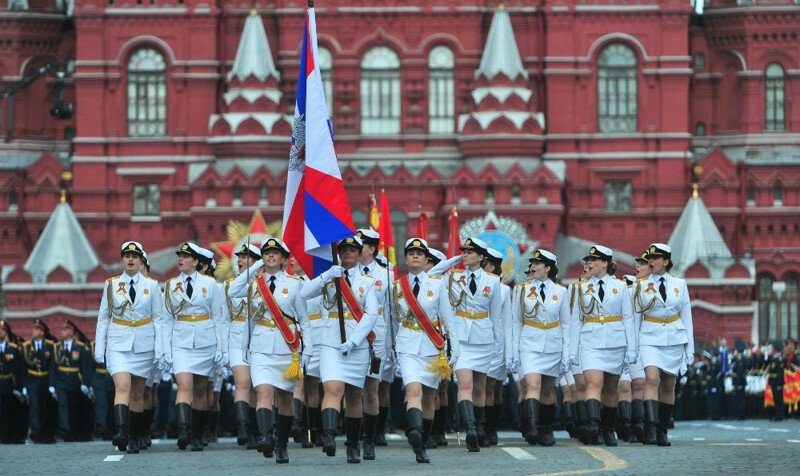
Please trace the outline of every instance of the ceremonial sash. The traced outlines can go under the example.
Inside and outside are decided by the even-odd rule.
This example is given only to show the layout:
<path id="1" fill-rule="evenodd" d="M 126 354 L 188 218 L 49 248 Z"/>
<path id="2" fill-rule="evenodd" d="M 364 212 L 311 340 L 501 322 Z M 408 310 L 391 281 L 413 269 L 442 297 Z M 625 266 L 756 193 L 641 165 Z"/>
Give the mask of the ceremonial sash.
<path id="1" fill-rule="evenodd" d="M 437 349 L 441 350 L 444 348 L 445 342 L 442 336 L 434 327 L 429 318 L 419 303 L 411 288 L 408 275 L 400 279 L 400 285 L 410 310 L 424 331 Z"/>
<path id="2" fill-rule="evenodd" d="M 262 275 L 256 279 L 256 281 L 259 291 L 273 318 L 280 332 L 290 349 L 295 353 L 299 347 L 299 342 L 298 333 L 293 332 L 286 320 L 282 311 L 276 301 L 266 282 L 265 276 Z"/>
<path id="3" fill-rule="evenodd" d="M 357 323 L 363 319 L 364 312 L 361 308 L 351 288 L 343 276 L 339 276 L 339 281 L 342 294 L 344 300 L 354 317 Z M 368 340 L 371 344 L 377 338 L 374 332 L 370 331 L 368 336 Z"/>

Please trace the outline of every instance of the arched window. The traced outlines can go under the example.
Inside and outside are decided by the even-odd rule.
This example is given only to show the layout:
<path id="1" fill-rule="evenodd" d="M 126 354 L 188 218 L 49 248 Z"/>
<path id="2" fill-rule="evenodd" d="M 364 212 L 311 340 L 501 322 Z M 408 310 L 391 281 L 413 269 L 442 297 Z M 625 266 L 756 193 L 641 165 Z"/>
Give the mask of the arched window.
<path id="1" fill-rule="evenodd" d="M 776 301 L 773 290 L 773 279 L 769 276 L 761 276 L 758 281 L 759 287 L 758 306 L 759 304 L 759 340 L 774 339 L 774 326 L 770 326 L 770 321 L 774 320 Z"/>
<path id="2" fill-rule="evenodd" d="M 400 69 L 400 62 L 398 56 L 390 49 L 386 47 L 375 47 L 367 52 L 361 62 L 360 102 L 361 116 L 361 133 L 365 135 L 375 135 L 398 134 L 400 130 L 401 104 Z"/>
<path id="3" fill-rule="evenodd" d="M 452 134 L 455 129 L 455 120 L 454 73 L 455 60 L 452 50 L 445 46 L 440 45 L 433 48 L 429 55 L 429 134 Z"/>
<path id="4" fill-rule="evenodd" d="M 324 47 L 318 47 L 318 60 L 328 108 L 329 115 L 333 116 L 333 111 L 332 107 L 333 103 L 333 80 L 332 75 L 333 59 L 329 50 Z"/>
<path id="5" fill-rule="evenodd" d="M 130 57 L 127 67 L 127 123 L 128 135 L 135 137 L 164 136 L 166 132 L 166 114 L 167 110 L 166 85 L 166 63 L 163 55 L 155 49 L 146 47 L 137 50 Z"/>
<path id="6" fill-rule="evenodd" d="M 695 126 L 695 136 L 698 137 L 702 137 L 706 136 L 707 132 L 706 125 L 702 122 L 698 122 Z"/>
<path id="7" fill-rule="evenodd" d="M 407 239 L 408 227 L 408 221 L 405 212 L 398 210 L 392 210 L 390 216 L 392 225 L 393 239 L 395 246 L 395 252 L 397 265 L 404 265 L 404 257 L 403 248 Z"/>
<path id="8" fill-rule="evenodd" d="M 765 99 L 766 109 L 766 119 L 765 129 L 768 131 L 781 131 L 785 130 L 785 80 L 783 67 L 776 63 L 770 63 L 766 69 Z"/>
<path id="9" fill-rule="evenodd" d="M 619 43 L 614 43 L 604 48 L 599 57 L 598 68 L 598 123 L 600 132 L 633 132 L 637 130 L 637 62 L 635 54 L 629 46 Z"/>

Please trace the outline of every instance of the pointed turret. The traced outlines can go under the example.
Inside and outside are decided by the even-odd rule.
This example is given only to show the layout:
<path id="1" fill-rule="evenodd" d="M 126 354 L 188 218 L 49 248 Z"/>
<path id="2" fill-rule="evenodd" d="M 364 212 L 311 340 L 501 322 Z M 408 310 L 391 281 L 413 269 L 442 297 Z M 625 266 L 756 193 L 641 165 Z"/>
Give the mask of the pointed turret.
<path id="1" fill-rule="evenodd" d="M 494 156 L 510 156 L 519 155 L 529 157 L 539 155 L 543 146 L 544 116 L 542 112 L 534 112 L 533 92 L 529 86 L 529 77 L 522 61 L 508 11 L 500 4 L 494 14 L 479 67 L 474 73 L 471 112 L 459 116 L 460 147 L 465 157 L 484 158 Z"/>
<path id="2" fill-rule="evenodd" d="M 698 192 L 697 186 L 695 183 L 692 196 L 687 203 L 668 242 L 672 250 L 672 256 L 675 258 L 673 272 L 678 275 L 683 275 L 687 269 L 698 262 L 706 268 L 712 278 L 722 278 L 725 271 L 734 261 L 733 256 L 718 229 L 711 215 Z"/>
<path id="3" fill-rule="evenodd" d="M 209 120 L 209 130 L 212 136 L 208 140 L 213 144 L 228 144 L 236 142 L 236 153 L 246 152 L 247 144 L 242 142 L 241 136 L 254 137 L 254 141 L 265 141 L 257 136 L 279 136 L 281 142 L 291 135 L 291 119 L 280 111 L 282 93 L 279 88 L 280 82 L 280 74 L 276 68 L 267 36 L 261 18 L 254 8 L 246 19 L 233 65 L 227 76 L 227 91 L 224 95 L 224 112 L 212 115 Z M 232 152 L 229 145 L 217 146 L 217 155 L 225 155 Z M 263 144 L 259 148 L 259 156 L 265 153 Z"/>
<path id="4" fill-rule="evenodd" d="M 68 273 L 75 283 L 86 283 L 86 276 L 100 265 L 100 261 L 96 253 L 66 199 L 66 191 L 62 190 L 61 202 L 57 205 L 24 266 L 24 270 L 31 275 L 34 283 L 46 283 L 48 275 L 59 267 Z"/>

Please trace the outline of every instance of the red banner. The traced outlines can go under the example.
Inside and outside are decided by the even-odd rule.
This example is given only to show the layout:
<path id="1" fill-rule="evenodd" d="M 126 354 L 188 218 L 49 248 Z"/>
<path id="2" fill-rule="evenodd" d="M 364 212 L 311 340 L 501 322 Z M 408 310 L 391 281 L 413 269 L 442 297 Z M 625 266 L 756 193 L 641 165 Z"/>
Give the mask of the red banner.
<path id="1" fill-rule="evenodd" d="M 292 331 L 282 311 L 278 305 L 266 282 L 266 277 L 263 275 L 256 279 L 257 284 L 259 291 L 273 318 L 279 330 L 287 344 L 293 352 L 297 351 L 299 347 L 298 333 Z"/>
<path id="2" fill-rule="evenodd" d="M 445 342 L 440 332 L 434 327 L 429 318 L 419 303 L 411 288 L 408 274 L 399 280 L 405 299 L 412 313 L 419 323 L 421 327 L 428 336 L 436 348 L 440 350 L 444 348 Z"/>

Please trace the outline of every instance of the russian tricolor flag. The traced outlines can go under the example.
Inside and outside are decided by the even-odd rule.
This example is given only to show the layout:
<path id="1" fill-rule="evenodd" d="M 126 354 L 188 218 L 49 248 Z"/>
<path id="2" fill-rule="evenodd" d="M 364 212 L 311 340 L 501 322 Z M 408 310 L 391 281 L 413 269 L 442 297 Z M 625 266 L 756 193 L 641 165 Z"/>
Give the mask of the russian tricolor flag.
<path id="1" fill-rule="evenodd" d="M 332 266 L 333 258 L 331 244 L 356 234 L 335 151 L 331 124 L 321 76 L 316 60 L 318 56 L 315 16 L 314 9 L 310 7 L 307 11 L 302 47 L 291 151 L 290 155 L 283 223 L 283 239 L 305 272 L 312 278 L 317 276 Z"/>

